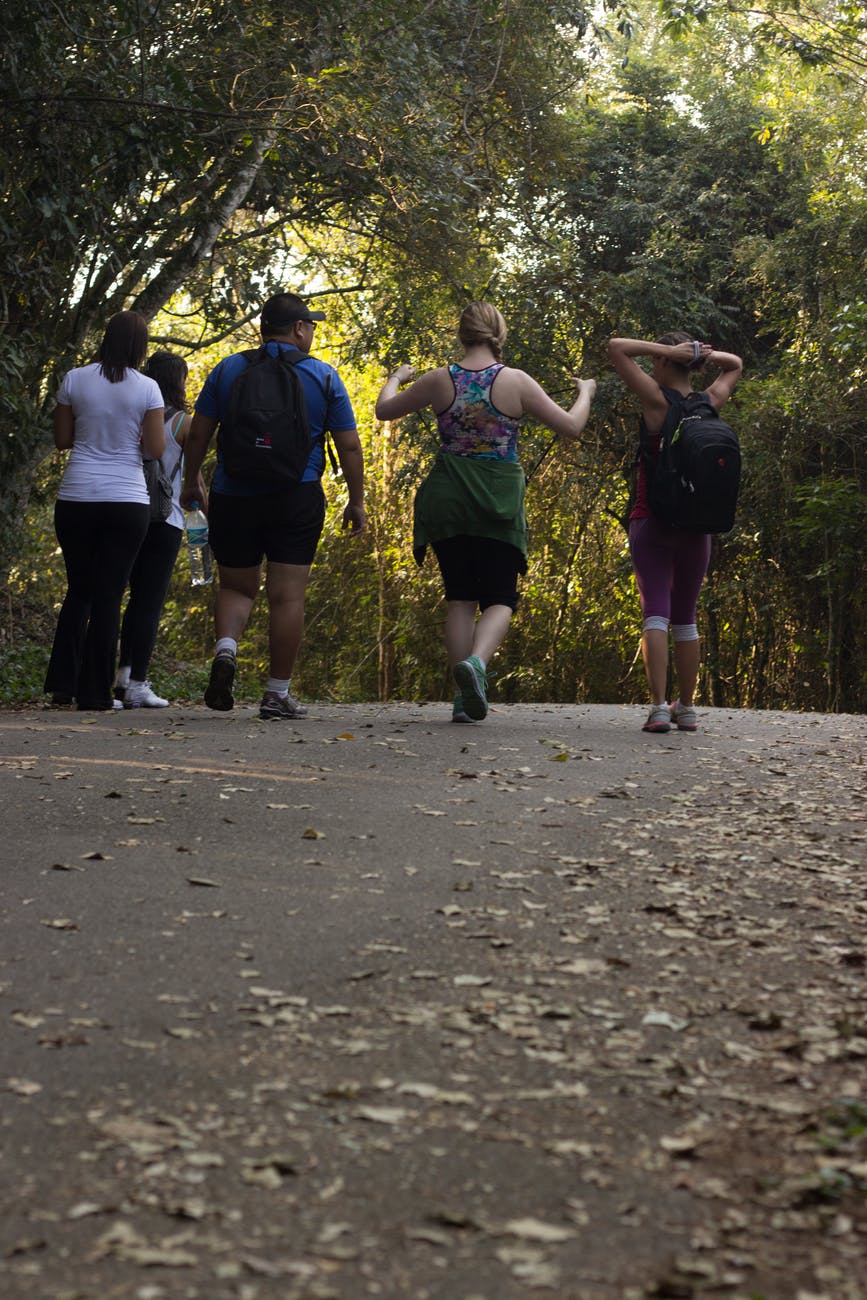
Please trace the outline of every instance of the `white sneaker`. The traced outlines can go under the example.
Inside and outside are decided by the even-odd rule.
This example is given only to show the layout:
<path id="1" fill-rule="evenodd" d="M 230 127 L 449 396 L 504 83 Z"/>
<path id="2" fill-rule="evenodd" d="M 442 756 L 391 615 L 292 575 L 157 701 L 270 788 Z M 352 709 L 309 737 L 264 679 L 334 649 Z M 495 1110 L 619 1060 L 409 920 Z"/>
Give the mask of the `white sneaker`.
<path id="1" fill-rule="evenodd" d="M 163 708 L 168 707 L 169 701 L 155 694 L 149 682 L 132 683 L 126 687 L 123 703 L 124 709 L 143 708 Z"/>
<path id="2" fill-rule="evenodd" d="M 641 729 L 646 732 L 661 733 L 669 733 L 671 726 L 671 717 L 668 703 L 659 705 L 652 705 L 647 720 Z"/>

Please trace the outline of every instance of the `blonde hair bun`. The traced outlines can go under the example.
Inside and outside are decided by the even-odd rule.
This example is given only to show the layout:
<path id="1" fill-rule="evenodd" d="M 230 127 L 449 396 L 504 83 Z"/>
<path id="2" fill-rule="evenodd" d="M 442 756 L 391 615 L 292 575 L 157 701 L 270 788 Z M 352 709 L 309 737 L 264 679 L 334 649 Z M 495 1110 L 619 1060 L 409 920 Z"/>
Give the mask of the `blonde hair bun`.
<path id="1" fill-rule="evenodd" d="M 488 346 L 499 361 L 501 357 L 507 334 L 506 322 L 499 310 L 491 304 L 483 302 L 475 302 L 468 305 L 461 315 L 458 333 L 460 341 L 464 347 L 479 346 Z"/>

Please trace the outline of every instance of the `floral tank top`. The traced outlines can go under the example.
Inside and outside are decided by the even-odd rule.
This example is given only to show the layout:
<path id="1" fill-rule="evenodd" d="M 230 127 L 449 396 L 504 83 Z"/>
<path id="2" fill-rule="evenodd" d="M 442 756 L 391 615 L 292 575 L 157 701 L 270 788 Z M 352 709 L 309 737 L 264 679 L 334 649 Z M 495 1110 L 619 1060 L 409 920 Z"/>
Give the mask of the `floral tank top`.
<path id="1" fill-rule="evenodd" d="M 441 441 L 441 451 L 456 455 L 516 462 L 519 418 L 506 415 L 498 410 L 491 401 L 491 390 L 495 377 L 503 367 L 500 362 L 480 370 L 467 370 L 455 364 L 448 366 L 455 390 L 455 396 L 451 405 L 437 417 Z"/>

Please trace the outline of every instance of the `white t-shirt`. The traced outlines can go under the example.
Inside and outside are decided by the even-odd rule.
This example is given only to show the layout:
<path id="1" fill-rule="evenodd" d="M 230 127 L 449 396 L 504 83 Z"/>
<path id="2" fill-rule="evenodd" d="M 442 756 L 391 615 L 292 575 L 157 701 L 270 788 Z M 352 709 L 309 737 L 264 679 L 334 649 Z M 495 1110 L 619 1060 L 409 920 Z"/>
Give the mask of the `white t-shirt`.
<path id="1" fill-rule="evenodd" d="M 163 398 L 156 382 L 132 369 L 127 368 L 123 380 L 112 384 L 104 377 L 98 362 L 71 370 L 64 378 L 57 395 L 58 403 L 70 406 L 75 420 L 74 442 L 58 494 L 59 500 L 149 503 L 149 497 L 142 470 L 141 425 L 147 411 L 163 407 Z"/>

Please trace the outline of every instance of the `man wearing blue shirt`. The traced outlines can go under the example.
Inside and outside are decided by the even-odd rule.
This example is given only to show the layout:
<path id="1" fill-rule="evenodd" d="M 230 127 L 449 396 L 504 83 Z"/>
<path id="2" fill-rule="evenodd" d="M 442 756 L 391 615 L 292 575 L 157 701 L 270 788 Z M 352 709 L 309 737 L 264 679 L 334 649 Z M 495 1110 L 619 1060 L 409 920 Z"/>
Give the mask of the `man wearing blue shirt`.
<path id="1" fill-rule="evenodd" d="M 365 529 L 363 453 L 350 400 L 340 376 L 331 366 L 309 355 L 317 322 L 326 319 L 322 312 L 311 312 L 302 298 L 285 292 L 269 298 L 261 315 L 261 337 L 267 348 L 292 354 L 306 399 L 313 448 L 299 482 L 278 488 L 229 477 L 219 452 L 208 503 L 209 541 L 220 572 L 215 611 L 216 648 L 204 701 L 212 710 L 231 710 L 238 642 L 248 622 L 260 586 L 262 559 L 267 558 L 266 592 L 269 608 L 270 674 L 258 715 L 265 719 L 294 719 L 306 716 L 306 709 L 290 693 L 291 676 L 303 634 L 306 585 L 325 518 L 325 498 L 320 481 L 325 461 L 325 434 L 330 432 L 349 493 L 343 514 L 343 526 L 356 535 Z M 181 504 L 188 508 L 199 496 L 195 483 L 207 448 L 227 410 L 233 382 L 249 363 L 242 352 L 224 358 L 209 375 L 200 393 L 184 450 L 185 468 Z"/>

